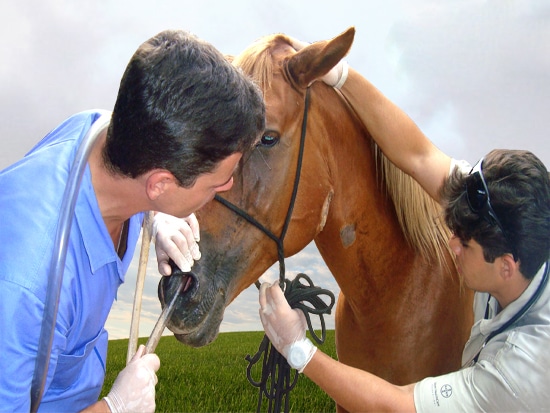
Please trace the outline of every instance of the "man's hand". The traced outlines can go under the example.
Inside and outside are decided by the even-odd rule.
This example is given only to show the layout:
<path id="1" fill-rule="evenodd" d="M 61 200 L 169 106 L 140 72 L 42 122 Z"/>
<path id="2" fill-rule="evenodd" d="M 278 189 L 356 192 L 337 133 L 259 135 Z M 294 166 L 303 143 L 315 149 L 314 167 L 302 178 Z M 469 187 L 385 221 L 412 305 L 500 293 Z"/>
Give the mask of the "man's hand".
<path id="1" fill-rule="evenodd" d="M 288 303 L 278 283 L 274 283 L 271 287 L 268 283 L 263 283 L 260 288 L 259 298 L 260 306 L 260 318 L 266 333 L 274 347 L 285 357 L 291 366 L 301 372 L 310 360 L 317 349 L 306 336 L 307 323 L 304 315 L 302 311 L 298 309 L 292 309 Z M 299 347 L 302 349 L 303 357 L 298 357 L 298 362 L 294 364 L 295 358 L 289 357 L 294 347 Z"/>
<path id="2" fill-rule="evenodd" d="M 145 351 L 145 346 L 141 345 L 129 364 L 119 373 L 108 395 L 104 398 L 112 413 L 131 412 L 154 412 L 156 407 L 155 402 L 155 386 L 157 382 L 157 377 L 155 373 L 160 368 L 160 360 L 156 354 L 147 354 L 143 355 Z"/>
<path id="3" fill-rule="evenodd" d="M 171 275 L 172 270 L 169 264 L 170 257 L 178 267 L 184 272 L 189 272 L 194 263 L 194 261 L 200 259 L 201 255 L 198 244 L 200 237 L 199 224 L 194 214 L 182 219 L 166 214 L 160 213 L 156 213 L 153 219 L 153 227 L 152 236 L 155 240 L 155 247 L 157 258 L 159 273 L 165 276 Z"/>

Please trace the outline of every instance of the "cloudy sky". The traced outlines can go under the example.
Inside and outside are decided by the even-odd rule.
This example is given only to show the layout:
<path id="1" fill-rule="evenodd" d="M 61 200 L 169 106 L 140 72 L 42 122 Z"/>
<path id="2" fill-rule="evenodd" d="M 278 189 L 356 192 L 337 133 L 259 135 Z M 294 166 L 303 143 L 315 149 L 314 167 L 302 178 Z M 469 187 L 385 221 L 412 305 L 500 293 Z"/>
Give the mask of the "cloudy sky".
<path id="1" fill-rule="evenodd" d="M 163 0 L 154 2 L 141 0 L 29 0 L 4 0 L 0 6 L 0 170 L 21 157 L 46 133 L 72 113 L 91 108 L 112 109 L 121 75 L 129 59 L 140 43 L 166 28 L 185 29 L 210 42 L 225 54 L 237 54 L 259 37 L 281 31 L 305 41 L 328 39 L 355 25 L 357 33 L 348 61 L 410 115 L 436 144 L 450 155 L 473 162 L 493 148 L 518 148 L 531 150 L 550 166 L 548 135 L 550 125 L 550 2 L 542 0 L 337 0 L 270 0 Z M 252 285 L 228 308 L 221 331 L 259 330 L 257 291 Z M 139 247 L 108 323 L 111 338 L 128 337 Z M 338 288 L 312 245 L 286 263 L 289 274 L 305 272 L 314 278 L 316 284 L 338 293 Z M 159 279 L 154 258 L 151 254 L 144 298 L 140 336 L 149 334 L 160 312 L 155 290 Z M 262 277 L 267 280 L 276 280 L 277 273 L 274 267 Z"/>

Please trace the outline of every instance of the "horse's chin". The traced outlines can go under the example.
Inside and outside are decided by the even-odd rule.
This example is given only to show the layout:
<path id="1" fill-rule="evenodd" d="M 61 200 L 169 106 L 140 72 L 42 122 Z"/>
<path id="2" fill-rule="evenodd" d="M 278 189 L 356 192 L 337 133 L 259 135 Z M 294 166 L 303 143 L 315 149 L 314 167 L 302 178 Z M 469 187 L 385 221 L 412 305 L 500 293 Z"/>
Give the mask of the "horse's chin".
<path id="1" fill-rule="evenodd" d="M 208 282 L 202 284 L 206 289 L 202 288 L 198 279 L 194 274 L 183 275 L 190 278 L 183 283 L 188 287 L 184 290 L 179 292 L 173 313 L 167 323 L 167 327 L 181 343 L 194 347 L 200 347 L 211 343 L 218 335 L 226 304 L 226 292 L 224 288 L 220 288 Z M 179 275 L 173 275 L 169 277 L 163 277 L 159 284 L 159 297 L 164 306 L 170 302 L 174 294 L 178 292 L 177 288 Z"/>
<path id="2" fill-rule="evenodd" d="M 173 333 L 176 339 L 183 344 L 193 347 L 201 347 L 209 344 L 215 340 L 219 332 L 219 324 L 217 329 L 210 329 L 197 331 L 187 334 L 179 334 Z"/>
<path id="3" fill-rule="evenodd" d="M 197 325 L 193 326 L 187 326 L 181 318 L 176 315 L 177 325 L 168 323 L 167 327 L 173 332 L 177 340 L 184 344 L 194 347 L 200 347 L 209 344 L 215 340 L 219 333 L 219 329 L 222 321 L 225 307 L 225 299 L 220 295 L 212 307 L 205 312 L 201 322 Z"/>

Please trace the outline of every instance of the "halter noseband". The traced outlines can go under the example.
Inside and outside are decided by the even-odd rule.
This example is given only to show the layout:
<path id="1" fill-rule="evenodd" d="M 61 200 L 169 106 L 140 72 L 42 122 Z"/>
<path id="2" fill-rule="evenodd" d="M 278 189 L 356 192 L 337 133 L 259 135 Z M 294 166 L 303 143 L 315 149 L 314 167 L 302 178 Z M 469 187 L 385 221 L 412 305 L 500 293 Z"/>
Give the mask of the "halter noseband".
<path id="1" fill-rule="evenodd" d="M 302 166 L 308 118 L 308 112 L 310 100 L 310 89 L 309 86 L 306 90 L 303 119 L 302 122 L 300 144 L 297 163 L 295 180 L 289 206 L 282 231 L 280 236 L 278 237 L 271 231 L 242 209 L 216 194 L 215 199 L 222 204 L 260 230 L 277 244 L 277 248 L 280 274 L 279 277 L 281 288 L 284 286 L 285 273 L 284 250 L 284 238 L 288 229 L 290 222 L 296 199 L 300 178 Z M 259 287 L 259 281 L 256 281 L 256 286 Z"/>

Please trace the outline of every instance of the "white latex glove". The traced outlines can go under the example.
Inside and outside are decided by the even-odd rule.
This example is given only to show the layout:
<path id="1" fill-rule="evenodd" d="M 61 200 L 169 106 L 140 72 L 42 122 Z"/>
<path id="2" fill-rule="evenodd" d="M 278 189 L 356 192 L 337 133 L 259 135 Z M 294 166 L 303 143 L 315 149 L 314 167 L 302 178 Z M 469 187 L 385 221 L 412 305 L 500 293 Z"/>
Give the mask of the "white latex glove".
<path id="1" fill-rule="evenodd" d="M 324 75 L 321 79 L 324 83 L 337 89 L 341 89 L 348 77 L 349 66 L 345 60 L 341 60 L 338 64 L 331 69 L 328 73 Z M 297 52 L 305 47 L 310 45 L 310 43 L 304 42 L 291 37 L 289 37 L 291 41 L 293 47 Z"/>
<path id="2" fill-rule="evenodd" d="M 277 282 L 270 286 L 267 282 L 261 285 L 259 295 L 260 309 L 259 313 L 262 324 L 266 333 L 274 347 L 285 357 L 291 366 L 301 372 L 309 362 L 317 349 L 306 336 L 307 323 L 304 315 L 301 310 L 291 308 Z M 288 357 L 293 347 L 299 347 L 303 350 L 304 356 L 299 362 L 293 364 L 293 359 Z"/>
<path id="3" fill-rule="evenodd" d="M 160 360 L 156 354 L 147 354 L 143 355 L 145 351 L 145 346 L 141 345 L 136 353 L 129 363 L 118 375 L 108 395 L 104 398 L 112 413 L 133 412 L 154 412 L 156 407 L 155 402 L 155 386 L 157 382 L 157 377 L 155 373 L 160 368 Z"/>
<path id="4" fill-rule="evenodd" d="M 195 260 L 200 259 L 201 255 L 198 244 L 200 237 L 199 224 L 194 214 L 192 214 L 185 218 L 179 218 L 159 212 L 154 215 L 153 222 L 152 236 L 155 241 L 155 248 L 157 256 L 158 267 L 159 273 L 165 276 L 171 275 L 172 270 L 169 264 L 170 257 L 178 267 L 184 272 L 190 272 Z"/>

